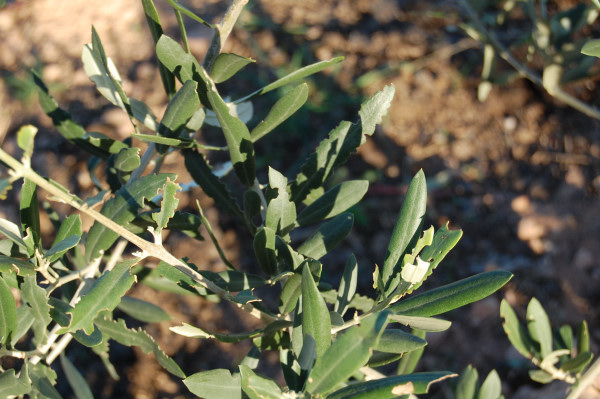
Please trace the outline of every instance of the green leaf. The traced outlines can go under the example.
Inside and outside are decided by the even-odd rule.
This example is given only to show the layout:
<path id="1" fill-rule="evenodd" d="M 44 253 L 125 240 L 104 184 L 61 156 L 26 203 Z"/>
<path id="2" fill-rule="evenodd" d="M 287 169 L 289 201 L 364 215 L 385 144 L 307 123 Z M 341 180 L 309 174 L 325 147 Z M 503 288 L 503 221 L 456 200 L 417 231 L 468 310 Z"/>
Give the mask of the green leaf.
<path id="1" fill-rule="evenodd" d="M 160 234 L 162 230 L 167 226 L 168 222 L 174 215 L 180 200 L 176 196 L 176 192 L 182 188 L 179 185 L 173 182 L 168 179 L 163 188 L 163 193 L 160 212 L 154 213 L 152 215 L 153 220 L 157 223 L 157 234 Z"/>
<path id="2" fill-rule="evenodd" d="M 80 242 L 81 236 L 75 234 L 66 238 L 52 246 L 48 251 L 46 251 L 44 255 L 50 263 L 54 262 L 67 252 L 69 250 L 74 247 Z"/>
<path id="3" fill-rule="evenodd" d="M 50 367 L 43 364 L 44 363 L 39 363 L 33 366 L 28 362 L 26 371 L 33 384 L 32 397 L 36 398 L 51 399 L 62 399 L 61 396 L 54 386 L 55 386 L 57 377 L 55 372 Z M 23 373 L 24 369 L 20 372 Z"/>
<path id="4" fill-rule="evenodd" d="M 577 353 L 581 353 L 590 351 L 590 339 L 588 326 L 587 322 L 584 320 L 578 324 L 577 329 Z"/>
<path id="5" fill-rule="evenodd" d="M 392 312 L 410 316 L 434 316 L 455 309 L 484 298 L 490 295 L 506 284 L 512 277 L 512 273 L 505 271 L 498 270 L 481 273 L 426 292 L 403 300 L 389 307 Z"/>
<path id="6" fill-rule="evenodd" d="M 31 308 L 27 306 L 21 306 L 17 309 L 16 314 L 17 316 L 16 329 L 12 332 L 10 346 L 14 347 L 18 342 L 29 330 L 33 324 L 34 321 L 32 313 Z"/>
<path id="7" fill-rule="evenodd" d="M 260 122 L 250 133 L 252 141 L 255 142 L 273 130 L 286 120 L 305 104 L 308 98 L 308 86 L 306 83 L 302 83 L 287 93 L 276 102 L 270 110 L 265 119 Z"/>
<path id="8" fill-rule="evenodd" d="M 70 360 L 62 352 L 60 355 L 60 361 L 62 368 L 73 391 L 75 395 L 78 399 L 93 399 L 93 395 L 85 379 L 84 378 Z"/>
<path id="9" fill-rule="evenodd" d="M 232 53 L 220 53 L 217 57 L 212 67 L 211 76 L 215 83 L 221 83 L 227 80 L 236 74 L 237 72 L 250 63 L 255 62 L 253 59 L 248 58 Z"/>
<path id="10" fill-rule="evenodd" d="M 253 245 L 256 257 L 263 271 L 270 276 L 277 272 L 277 263 L 275 246 L 276 244 L 276 235 L 275 231 L 268 227 L 261 226 L 256 233 L 253 240 Z"/>
<path id="11" fill-rule="evenodd" d="M 296 306 L 296 304 L 301 294 L 302 286 L 301 282 L 302 278 L 300 274 L 295 273 L 288 278 L 283 287 L 282 292 L 280 296 L 280 302 L 279 309 L 282 314 L 286 314 L 292 311 Z"/>
<path id="12" fill-rule="evenodd" d="M 301 68 L 277 80 L 241 99 L 235 102 L 240 102 L 246 100 L 255 96 L 264 94 L 268 92 L 279 88 L 288 84 L 304 78 L 313 74 L 320 72 L 330 66 L 334 65 L 343 61 L 344 57 L 337 57 L 332 59 L 315 63 Z"/>
<path id="13" fill-rule="evenodd" d="M 15 224 L 6 219 L 0 218 L 0 233 L 7 237 L 9 240 L 18 245 L 21 249 L 26 250 L 26 245 L 21 236 L 21 232 L 19 227 Z"/>
<path id="14" fill-rule="evenodd" d="M 429 317 L 410 316 L 398 315 L 390 315 L 390 321 L 397 322 L 410 327 L 414 329 L 417 329 L 429 332 L 438 332 L 447 330 L 451 326 L 451 322 L 446 320 Z"/>
<path id="15" fill-rule="evenodd" d="M 382 280 L 385 285 L 385 292 L 388 297 L 396 288 L 399 282 L 399 274 L 402 267 L 401 260 L 406 251 L 410 251 L 409 244 L 419 236 L 425 213 L 427 198 L 427 191 L 425 175 L 421 169 L 413 179 L 409 187 L 388 246 L 381 274 Z"/>
<path id="16" fill-rule="evenodd" d="M 113 310 L 120 302 L 122 296 L 131 288 L 136 278 L 130 274 L 130 267 L 138 261 L 134 259 L 121 262 L 115 266 L 112 270 L 104 272 L 102 276 L 94 283 L 90 290 L 73 308 L 69 313 L 71 314 L 71 319 L 68 327 L 61 328 L 57 333 L 74 332 L 83 328 L 86 334 L 91 334 L 94 330 L 94 320 L 99 313 L 104 310 Z"/>
<path id="17" fill-rule="evenodd" d="M 581 50 L 582 54 L 596 57 L 600 57 L 600 39 L 593 39 L 595 40 L 590 40 L 586 42 Z"/>
<path id="18" fill-rule="evenodd" d="M 142 0 L 145 15 L 155 46 L 163 33 L 163 31 L 158 12 L 152 0 Z M 162 82 L 168 97 L 170 97 L 174 94 L 176 89 L 175 85 L 174 76 L 163 64 L 159 62 L 159 70 Z"/>
<path id="19" fill-rule="evenodd" d="M 163 34 L 156 43 L 156 53 L 160 62 L 183 83 L 189 80 L 194 80 L 194 74 L 202 68 L 195 57 L 188 53 L 173 39 Z"/>
<path id="20" fill-rule="evenodd" d="M 27 304 L 30 307 L 32 316 L 34 321 L 33 328 L 35 338 L 34 342 L 38 345 L 42 345 L 45 343 L 47 332 L 46 327 L 50 324 L 52 320 L 50 316 L 50 308 L 48 301 L 46 290 L 37 285 L 36 277 L 34 276 L 24 277 L 24 281 L 20 288 L 20 293 L 22 298 Z"/>
<path id="21" fill-rule="evenodd" d="M 296 208 L 294 203 L 290 201 L 289 194 L 286 189 L 287 185 L 287 180 L 281 173 L 270 167 L 269 168 L 269 184 L 272 189 L 277 191 L 277 196 L 269 201 L 266 212 L 265 226 L 279 233 L 283 232 L 286 233 L 292 228 L 296 219 Z"/>
<path id="22" fill-rule="evenodd" d="M 352 327 L 334 342 L 329 348 L 316 362 L 309 376 L 305 390 L 312 394 L 325 394 L 331 391 L 338 385 L 350 377 L 353 373 L 367 362 L 372 348 L 376 346 L 381 335 L 387 323 L 388 312 L 380 312 L 367 317 L 361 321 L 361 325 Z"/>
<path id="23" fill-rule="evenodd" d="M 477 399 L 476 395 L 478 390 L 478 371 L 469 364 L 466 369 L 462 372 L 458 380 L 455 392 L 455 399 Z"/>
<path id="24" fill-rule="evenodd" d="M 419 361 L 424 351 L 425 346 L 421 348 L 403 355 L 399 363 L 398 367 L 397 374 L 409 374 L 413 373 L 416 368 Z M 421 338 L 426 339 L 426 332 L 422 330 L 412 329 L 412 334 Z"/>
<path id="25" fill-rule="evenodd" d="M 301 254 L 314 259 L 319 259 L 340 243 L 350 232 L 353 226 L 354 218 L 351 213 L 342 213 L 331 220 L 326 222 L 320 226 L 318 230 L 301 245 L 296 251 Z"/>
<path id="26" fill-rule="evenodd" d="M 11 342 L 11 334 L 17 327 L 17 313 L 16 302 L 10 288 L 5 281 L 4 277 L 0 277 L 0 343 L 6 345 Z"/>
<path id="27" fill-rule="evenodd" d="M 51 247 L 55 246 L 62 241 L 73 235 L 82 236 L 82 228 L 81 219 L 79 215 L 75 214 L 69 216 L 63 220 L 56 235 Z"/>
<path id="28" fill-rule="evenodd" d="M 17 133 L 17 144 L 24 152 L 23 156 L 27 159 L 31 159 L 33 153 L 34 147 L 34 139 L 38 130 L 37 128 L 31 125 L 26 125 L 21 127 Z"/>
<path id="29" fill-rule="evenodd" d="M 279 399 L 283 396 L 281 390 L 273 380 L 256 375 L 248 366 L 240 365 L 241 386 L 243 390 L 248 396 L 251 399 Z"/>
<path id="30" fill-rule="evenodd" d="M 505 332 L 514 348 L 525 357 L 529 359 L 533 358 L 535 350 L 535 347 L 529 336 L 527 330 L 520 324 L 516 314 L 508 302 L 504 299 L 503 299 L 500 306 L 500 316 L 504 319 L 503 326 Z"/>
<path id="31" fill-rule="evenodd" d="M 582 352 L 575 357 L 566 361 L 562 362 L 560 365 L 560 369 L 564 370 L 565 372 L 577 374 L 583 371 L 589 364 L 592 360 L 594 356 L 591 352 Z"/>
<path id="32" fill-rule="evenodd" d="M 552 330 L 548 316 L 540 302 L 534 297 L 529 303 L 527 310 L 527 326 L 531 339 L 540 345 L 540 354 L 542 359 L 552 352 Z"/>
<path id="33" fill-rule="evenodd" d="M 32 276 L 36 275 L 35 266 L 26 260 L 19 259 L 8 257 L 9 256 L 0 255 L 0 273 L 6 274 L 15 273 L 20 276 Z"/>
<path id="34" fill-rule="evenodd" d="M 410 352 L 425 346 L 427 343 L 424 339 L 398 329 L 386 329 L 383 333 L 374 349 L 381 352 L 396 353 L 398 354 Z"/>
<path id="35" fill-rule="evenodd" d="M 141 165 L 141 161 L 139 155 L 140 149 L 134 147 L 132 148 L 125 148 L 120 151 L 116 156 L 114 160 L 114 167 L 118 170 L 124 172 L 131 172 Z"/>
<path id="36" fill-rule="evenodd" d="M 340 283 L 334 310 L 336 312 L 342 317 L 348 309 L 349 305 L 354 297 L 356 291 L 358 276 L 358 266 L 356 258 L 352 253 L 346 264 L 342 278 Z"/>
<path id="37" fill-rule="evenodd" d="M 542 370 L 529 370 L 528 372 L 531 379 L 536 382 L 543 384 L 547 384 L 553 381 L 553 379 L 552 375 Z"/>
<path id="38" fill-rule="evenodd" d="M 0 179 L 0 200 L 6 200 L 7 198 L 7 194 L 12 188 L 12 183 L 10 178 L 3 178 L 5 179 Z"/>
<path id="39" fill-rule="evenodd" d="M 499 399 L 501 396 L 501 381 L 496 371 L 497 370 L 492 370 L 488 375 L 482 384 L 478 395 L 478 399 Z"/>
<path id="40" fill-rule="evenodd" d="M 220 333 L 214 333 L 208 332 L 198 327 L 193 326 L 183 322 L 181 326 L 170 327 L 169 329 L 177 334 L 187 337 L 194 338 L 211 339 L 215 339 L 221 342 L 228 343 L 235 343 L 260 336 L 264 331 L 264 329 L 260 329 L 248 332 L 226 334 Z"/>
<path id="41" fill-rule="evenodd" d="M 117 306 L 120 310 L 132 317 L 143 322 L 154 323 L 171 319 L 171 317 L 160 307 L 144 300 L 128 296 L 123 296 L 120 303 Z"/>
<path id="42" fill-rule="evenodd" d="M 253 186 L 256 174 L 254 160 L 254 150 L 248 129 L 244 123 L 236 116 L 232 115 L 229 108 L 218 92 L 213 82 L 204 69 L 200 69 L 200 75 L 207 86 L 207 92 L 206 94 L 212 108 L 216 115 L 226 140 L 234 170 L 242 183 L 249 187 Z"/>
<path id="43" fill-rule="evenodd" d="M 26 178 L 21 188 L 20 211 L 21 226 L 23 232 L 29 231 L 30 237 L 25 239 L 30 257 L 33 256 L 35 249 L 41 250 L 41 238 L 39 214 L 39 206 L 37 194 L 37 184 Z"/>
<path id="44" fill-rule="evenodd" d="M 207 371 L 196 373 L 183 380 L 184 384 L 193 394 L 206 399 L 241 399 L 241 381 L 239 375 L 232 376 L 229 370 L 223 369 L 216 369 Z"/>
<path id="45" fill-rule="evenodd" d="M 216 204 L 223 209 L 230 215 L 238 218 L 244 221 L 244 215 L 238 204 L 232 197 L 227 188 L 212 171 L 203 155 L 194 150 L 182 150 L 185 160 L 185 165 L 195 182 L 200 186 L 207 195 L 214 199 Z"/>
<path id="46" fill-rule="evenodd" d="M 131 134 L 131 138 L 132 137 L 144 142 L 164 145 L 172 147 L 181 148 L 190 148 L 194 146 L 193 140 L 184 138 L 176 138 L 178 139 L 164 137 L 155 135 L 143 134 Z"/>
<path id="47" fill-rule="evenodd" d="M 428 393 L 430 386 L 435 383 L 442 381 L 446 379 L 456 377 L 454 373 L 442 371 L 443 372 L 416 373 L 409 375 L 401 375 L 390 377 L 359 383 L 349 385 L 327 396 L 327 399 L 365 399 L 374 398 L 381 399 L 394 398 L 404 395 Z"/>
<path id="48" fill-rule="evenodd" d="M 115 197 L 107 201 L 102 208 L 101 213 L 120 225 L 125 226 L 135 218 L 138 209 L 144 206 L 144 198 L 152 198 L 157 194 L 158 190 L 162 188 L 168 179 L 174 179 L 174 175 L 164 174 L 158 175 L 151 175 L 143 177 L 128 185 L 123 186 L 115 193 Z M 101 251 L 108 249 L 119 238 L 118 234 L 109 229 L 105 226 L 98 222 L 95 222 L 88 234 L 86 242 L 86 257 L 89 262 L 100 255 Z"/>
<path id="49" fill-rule="evenodd" d="M 83 48 L 81 57 L 84 69 L 88 77 L 96 86 L 99 92 L 108 100 L 113 104 L 126 111 L 126 105 L 119 92 L 123 90 L 119 83 L 121 79 L 114 64 L 111 59 L 104 54 L 104 61 L 98 53 L 98 48 L 86 43 Z"/>
<path id="50" fill-rule="evenodd" d="M 15 376 L 15 369 L 9 369 L 1 373 L 0 374 L 0 397 L 3 398 L 28 394 L 32 390 L 31 381 L 29 378 L 28 374 L 24 369 L 20 373 L 19 377 Z"/>
<path id="51" fill-rule="evenodd" d="M 201 105 L 196 91 L 197 87 L 197 83 L 191 80 L 187 80 L 184 84 L 171 99 L 164 114 L 158 129 L 159 135 L 170 138 L 177 138 L 188 122 Z"/>
<path id="52" fill-rule="evenodd" d="M 321 296 L 318 290 L 308 265 L 305 265 L 302 272 L 302 332 L 303 336 L 311 335 L 315 341 L 317 357 L 322 356 L 331 343 L 331 324 L 329 316 L 329 311 L 325 302 Z"/>
<path id="53" fill-rule="evenodd" d="M 160 348 L 153 338 L 140 328 L 136 330 L 127 328 L 123 319 L 114 321 L 101 315 L 94 321 L 102 334 L 111 338 L 123 345 L 128 346 L 137 346 L 145 353 L 153 353 L 159 364 L 169 372 L 177 377 L 182 378 L 186 377 L 175 361 L 166 355 Z"/>
<path id="54" fill-rule="evenodd" d="M 361 200 L 368 190 L 369 182 L 365 180 L 354 180 L 352 181 L 347 181 L 337 185 L 313 202 L 298 215 L 297 223 L 301 226 L 321 221 L 335 216 L 345 211 L 356 204 Z"/>
<path id="55" fill-rule="evenodd" d="M 573 356 L 575 353 L 573 331 L 570 325 L 564 325 L 559 328 L 557 337 L 555 337 L 555 346 L 559 349 L 568 349 Z"/>
<path id="56" fill-rule="evenodd" d="M 360 120 L 355 124 L 345 121 L 341 122 L 337 127 L 330 132 L 328 137 L 320 143 L 315 152 L 305 162 L 291 187 L 291 198 L 297 205 L 303 201 L 313 189 L 320 187 L 331 175 L 334 169 L 345 162 L 349 157 L 365 139 L 364 135 L 371 135 L 374 131 L 375 124 L 379 122 L 388 109 L 395 90 L 391 84 L 363 103 L 359 112 Z"/>

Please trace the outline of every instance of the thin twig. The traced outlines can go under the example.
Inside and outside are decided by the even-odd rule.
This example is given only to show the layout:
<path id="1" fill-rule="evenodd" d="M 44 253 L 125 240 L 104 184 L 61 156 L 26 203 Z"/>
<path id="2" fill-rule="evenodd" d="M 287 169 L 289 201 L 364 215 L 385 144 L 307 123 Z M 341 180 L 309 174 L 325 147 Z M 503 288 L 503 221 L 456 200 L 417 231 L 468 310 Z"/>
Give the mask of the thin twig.
<path id="1" fill-rule="evenodd" d="M 217 250 L 220 257 L 227 267 L 233 270 L 237 270 L 233 264 L 228 260 L 224 252 L 218 242 L 215 236 L 211 225 L 209 221 L 206 217 L 198 200 L 196 201 L 199 212 L 200 217 L 213 243 Z"/>

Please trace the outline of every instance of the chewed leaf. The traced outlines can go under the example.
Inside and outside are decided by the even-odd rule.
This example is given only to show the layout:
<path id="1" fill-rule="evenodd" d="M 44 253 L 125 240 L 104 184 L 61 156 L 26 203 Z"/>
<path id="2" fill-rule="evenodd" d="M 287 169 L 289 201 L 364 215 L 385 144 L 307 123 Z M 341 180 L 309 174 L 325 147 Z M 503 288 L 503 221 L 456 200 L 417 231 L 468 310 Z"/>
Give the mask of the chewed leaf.
<path id="1" fill-rule="evenodd" d="M 50 316 L 50 308 L 46 294 L 46 290 L 38 285 L 34 276 L 26 277 L 25 278 L 20 291 L 22 298 L 27 304 L 31 310 L 31 316 L 34 321 L 33 325 L 33 329 L 36 343 L 40 345 L 45 342 L 47 331 L 46 327 L 49 325 L 52 320 Z"/>
<path id="2" fill-rule="evenodd" d="M 508 302 L 504 299 L 501 303 L 500 308 L 500 316 L 504 319 L 503 326 L 505 332 L 514 348 L 520 353 L 527 358 L 532 358 L 535 351 L 535 347 L 529 336 L 528 332 L 520 323 L 514 311 Z"/>
<path id="3" fill-rule="evenodd" d="M 91 289 L 74 307 L 69 313 L 71 314 L 70 326 L 59 329 L 59 333 L 72 332 L 82 329 L 89 335 L 95 330 L 94 325 L 94 320 L 99 313 L 104 310 L 113 310 L 120 302 L 121 298 L 129 289 L 133 284 L 135 277 L 131 275 L 130 268 L 138 260 L 134 259 L 132 260 L 124 261 L 115 266 L 112 270 L 104 273 L 94 284 Z"/>
<path id="4" fill-rule="evenodd" d="M 27 159 L 31 159 L 33 153 L 34 145 L 34 139 L 37 132 L 37 128 L 31 125 L 27 125 L 20 128 L 17 134 L 17 143 L 20 148 L 24 150 L 24 155 Z"/>
<path id="5" fill-rule="evenodd" d="M 174 215 L 178 205 L 179 199 L 175 196 L 177 191 L 181 189 L 179 185 L 169 180 L 168 179 L 163 188 L 163 196 L 161 204 L 161 208 L 160 212 L 152 214 L 152 218 L 157 224 L 157 234 L 160 234 L 160 231 L 166 227 L 168 222 Z"/>
<path id="6" fill-rule="evenodd" d="M 250 399 L 279 399 L 283 396 L 281 390 L 273 380 L 259 376 L 252 371 L 248 366 L 240 365 L 239 368 L 242 381 L 242 389 L 247 394 Z"/>

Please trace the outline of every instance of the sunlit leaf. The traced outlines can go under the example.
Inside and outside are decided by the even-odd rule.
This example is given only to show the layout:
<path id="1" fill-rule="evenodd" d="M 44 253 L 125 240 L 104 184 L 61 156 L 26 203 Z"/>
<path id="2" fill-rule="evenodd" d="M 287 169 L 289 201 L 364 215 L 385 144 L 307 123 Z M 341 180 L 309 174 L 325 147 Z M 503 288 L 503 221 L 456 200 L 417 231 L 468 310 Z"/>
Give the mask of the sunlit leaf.
<path id="1" fill-rule="evenodd" d="M 478 371 L 469 364 L 466 369 L 462 372 L 458 380 L 457 385 L 455 391 L 455 395 L 456 399 L 477 399 L 478 385 Z"/>
<path id="2" fill-rule="evenodd" d="M 322 356 L 331 343 L 331 324 L 329 316 L 329 311 L 325 302 L 321 296 L 318 290 L 308 265 L 305 265 L 302 272 L 302 332 L 303 336 L 310 334 L 315 341 L 317 357 Z"/>
<path id="3" fill-rule="evenodd" d="M 206 399 L 241 399 L 241 384 L 240 375 L 232 376 L 229 370 L 221 369 L 212 370 L 196 373 L 183 380 L 184 383 L 193 394 Z"/>
<path id="4" fill-rule="evenodd" d="M 338 215 L 358 203 L 366 193 L 369 185 L 368 181 L 364 180 L 354 180 L 341 183 L 329 190 L 323 195 L 313 202 L 298 215 L 297 222 L 300 226 L 318 222 Z"/>
<path id="5" fill-rule="evenodd" d="M 548 316 L 540 302 L 536 298 L 532 298 L 527 309 L 527 326 L 531 339 L 538 343 L 540 346 L 540 354 L 543 359 L 552 352 L 552 330 Z"/>
<path id="6" fill-rule="evenodd" d="M 283 396 L 281 390 L 274 381 L 257 375 L 248 367 L 244 365 L 240 365 L 241 385 L 243 390 L 250 399 L 279 399 Z"/>
<path id="7" fill-rule="evenodd" d="M 514 311 L 508 302 L 504 299 L 503 299 L 500 306 L 500 316 L 504 319 L 503 326 L 505 332 L 514 348 L 520 353 L 527 358 L 532 358 L 535 350 L 534 344 L 531 340 L 527 331 L 520 323 Z"/>
<path id="8" fill-rule="evenodd" d="M 176 192 L 181 189 L 179 185 L 169 180 L 168 179 L 163 188 L 163 195 L 161 203 L 161 208 L 159 212 L 152 214 L 152 219 L 156 222 L 157 226 L 157 232 L 158 234 L 167 226 L 168 222 L 174 215 L 179 203 L 179 199 L 176 196 Z"/>
<path id="9" fill-rule="evenodd" d="M 237 72 L 250 63 L 255 62 L 254 60 L 232 53 L 220 53 L 215 60 L 211 70 L 211 77 L 215 83 L 221 83 L 227 80 L 236 74 Z"/>

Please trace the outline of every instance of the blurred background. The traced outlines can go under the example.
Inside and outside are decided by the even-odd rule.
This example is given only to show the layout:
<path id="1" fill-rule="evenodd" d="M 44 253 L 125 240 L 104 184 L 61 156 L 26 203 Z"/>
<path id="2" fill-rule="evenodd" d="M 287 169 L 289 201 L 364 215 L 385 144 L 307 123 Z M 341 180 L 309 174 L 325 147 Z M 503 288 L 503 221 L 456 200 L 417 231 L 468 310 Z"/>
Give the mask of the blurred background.
<path id="1" fill-rule="evenodd" d="M 562 387 L 545 387 L 531 382 L 527 374 L 528 362 L 512 349 L 502 329 L 498 306 L 503 297 L 523 316 L 529 299 L 535 295 L 548 310 L 554 327 L 587 319 L 592 336 L 592 351 L 598 354 L 600 294 L 600 123 L 557 101 L 526 80 L 514 77 L 494 86 L 484 102 L 477 100 L 483 65 L 483 45 L 459 28 L 467 20 L 461 7 L 454 1 L 356 0 L 250 0 L 224 50 L 258 60 L 225 86 L 223 92 L 236 98 L 304 65 L 343 54 L 345 62 L 309 79 L 309 103 L 257 146 L 257 165 L 265 177 L 268 164 L 292 177 L 302 161 L 341 119 L 354 120 L 362 100 L 392 82 L 397 94 L 383 123 L 334 179 L 363 178 L 371 182 L 368 194 L 354 211 L 356 228 L 340 249 L 324 260 L 324 278 L 336 283 L 349 253 L 357 254 L 362 274 L 370 276 L 375 264 L 381 264 L 408 182 L 421 167 L 429 180 L 428 222 L 437 228 L 446 223 L 465 232 L 462 239 L 426 285 L 432 288 L 486 270 L 505 269 L 516 275 L 500 293 L 445 316 L 455 322 L 449 331 L 427 335 L 429 344 L 419 370 L 462 370 L 471 363 L 484 375 L 495 367 L 503 380 L 506 398 L 562 397 Z M 3 148 L 14 153 L 16 130 L 27 122 L 39 128 L 33 167 L 83 196 L 96 194 L 86 166 L 86 156 L 62 138 L 40 108 L 29 70 L 39 71 L 60 105 L 88 130 L 124 140 L 132 131 L 127 115 L 107 102 L 97 91 L 84 72 L 80 61 L 82 46 L 91 41 L 91 24 L 95 26 L 109 55 L 119 69 L 126 93 L 147 103 L 159 117 L 167 106 L 141 2 L 109 0 L 13 0 L 0 10 L 0 139 Z M 183 386 L 172 381 L 151 356 L 114 344 L 111 353 L 123 378 L 113 382 L 93 354 L 82 351 L 73 361 L 85 370 L 98 398 L 192 397 Z M 235 364 L 248 352 L 249 345 L 186 340 L 167 330 L 174 322 L 149 326 L 149 331 L 188 373 Z M 252 328 L 254 321 L 223 304 L 217 305 L 194 298 L 174 298 L 138 287 L 132 295 L 160 304 L 179 321 L 194 323 L 209 330 L 240 331 Z M 250 239 L 200 191 L 182 194 L 180 206 L 192 209 L 198 197 L 231 261 L 247 270 L 257 271 Z M 202 269 L 220 270 L 223 266 L 210 240 L 200 242 L 180 235 L 167 240 L 177 257 L 187 256 Z M 568 86 L 570 92 L 589 103 L 599 102 L 598 75 L 591 73 Z M 218 21 L 230 2 L 217 0 L 180 1 L 209 21 Z M 192 53 L 202 59 L 213 32 L 186 18 Z M 166 2 L 155 0 L 167 35 L 179 37 L 176 19 Z M 0 205 L 0 216 L 16 221 L 19 191 L 14 189 Z M 253 124 L 261 120 L 282 91 L 256 100 Z M 167 158 L 164 169 L 179 172 L 181 182 L 190 180 L 175 158 Z M 264 358 L 264 373 L 277 376 L 277 354 Z M 547 1 L 555 12 L 571 8 L 577 1 Z M 207 128 L 200 140 L 218 145 L 219 135 Z M 600 32 L 598 24 L 582 32 L 590 37 Z M 498 62 L 496 73 L 510 73 L 510 67 Z M 365 281 L 361 291 L 369 293 L 371 281 Z M 443 387 L 434 395 L 449 398 Z"/>

